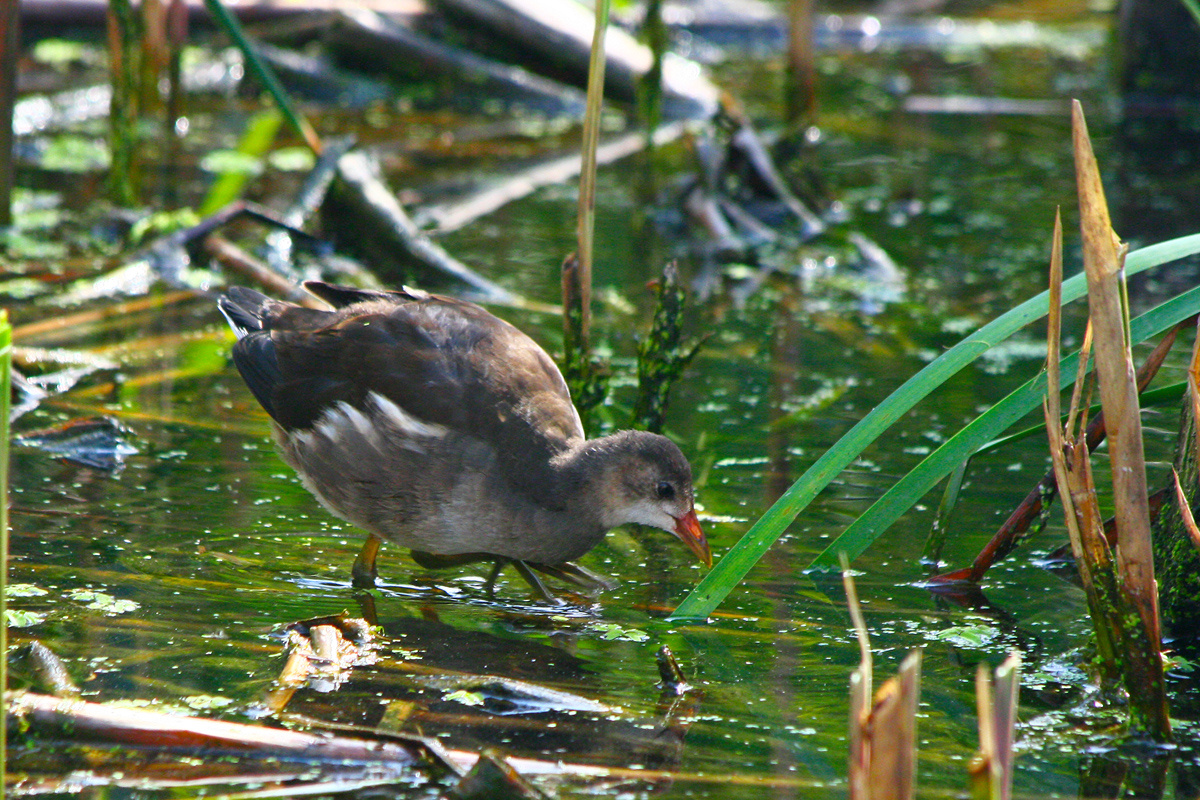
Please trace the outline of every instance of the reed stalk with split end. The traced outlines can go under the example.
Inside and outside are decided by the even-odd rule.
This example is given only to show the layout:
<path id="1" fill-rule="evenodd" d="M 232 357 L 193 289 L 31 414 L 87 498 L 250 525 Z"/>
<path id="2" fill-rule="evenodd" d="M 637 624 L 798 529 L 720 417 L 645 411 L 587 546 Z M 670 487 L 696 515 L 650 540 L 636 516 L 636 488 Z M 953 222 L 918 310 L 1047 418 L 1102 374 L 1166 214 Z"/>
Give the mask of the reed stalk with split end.
<path id="1" fill-rule="evenodd" d="M 917 740 L 916 735 L 916 712 L 918 707 L 921 677 L 922 651 L 915 648 L 901 663 L 897 676 L 889 679 L 876 692 L 872 692 L 873 666 L 870 644 L 847 558 L 841 555 L 843 584 L 846 592 L 848 608 L 860 647 L 860 664 L 850 675 L 849 762 L 849 800 L 911 800 L 915 797 Z"/>
<path id="2" fill-rule="evenodd" d="M 562 268 L 563 309 L 564 319 L 564 355 L 563 374 L 587 431 L 591 410 L 602 402 L 607 393 L 606 384 L 591 354 L 590 341 L 592 276 L 594 256 L 595 200 L 597 163 L 597 149 L 604 90 L 605 58 L 605 35 L 608 25 L 610 0 L 596 2 L 595 23 L 588 73 L 587 104 L 582 133 L 582 164 L 580 176 L 577 229 L 577 250 L 564 261 Z"/>
<path id="3" fill-rule="evenodd" d="M 1073 138 L 1080 206 L 1084 264 L 1088 283 L 1089 327 L 1080 361 L 1082 370 L 1089 341 L 1094 338 L 1097 382 L 1108 433 L 1118 545 L 1114 554 L 1106 540 L 1086 442 L 1086 403 L 1081 403 L 1081 379 L 1075 383 L 1065 431 L 1059 427 L 1060 405 L 1057 392 L 1047 392 L 1045 410 L 1050 448 L 1072 546 L 1093 621 L 1102 679 L 1110 684 L 1121 681 L 1128 699 L 1130 735 L 1165 742 L 1171 738 L 1161 655 L 1157 594 L 1149 534 L 1149 512 L 1139 406 L 1130 346 L 1129 321 L 1123 269 L 1125 250 L 1112 230 L 1104 193 L 1080 104 L 1073 103 Z M 1052 312 L 1048 332 L 1049 385 L 1058 385 L 1061 315 Z M 1062 284 L 1061 221 L 1056 221 L 1051 267 L 1052 310 Z"/>
<path id="4" fill-rule="evenodd" d="M 994 682 L 985 664 L 979 664 L 976 675 L 976 697 L 980 745 L 979 751 L 968 766 L 971 778 L 972 794 L 975 800 L 1010 800 L 1012 793 L 1014 732 L 1020 687 L 1020 652 L 1014 650 L 994 672 Z"/>

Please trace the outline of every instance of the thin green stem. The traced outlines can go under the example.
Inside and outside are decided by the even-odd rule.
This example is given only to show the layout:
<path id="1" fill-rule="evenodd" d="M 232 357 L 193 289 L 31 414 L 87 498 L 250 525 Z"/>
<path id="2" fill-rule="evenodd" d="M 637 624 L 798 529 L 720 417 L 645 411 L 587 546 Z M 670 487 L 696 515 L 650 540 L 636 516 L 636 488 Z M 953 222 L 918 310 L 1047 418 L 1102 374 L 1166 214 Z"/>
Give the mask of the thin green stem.
<path id="1" fill-rule="evenodd" d="M 248 38 L 237 20 L 219 0 L 205 0 L 205 4 L 214 18 L 230 37 L 242 52 L 250 70 L 268 91 L 284 115 L 287 121 L 313 151 L 319 155 L 323 149 L 318 135 L 305 118 L 298 113 L 274 72 L 261 58 Z"/>
<path id="2" fill-rule="evenodd" d="M 603 100 L 606 62 L 605 51 L 605 35 L 608 25 L 610 0 L 599 0 L 595 10 L 595 27 L 589 65 L 586 113 L 582 133 L 582 166 L 580 178 L 577 239 L 578 243 L 579 277 L 583 307 L 583 322 L 585 339 L 589 328 L 594 242 L 596 170 L 597 166 L 596 157 Z"/>

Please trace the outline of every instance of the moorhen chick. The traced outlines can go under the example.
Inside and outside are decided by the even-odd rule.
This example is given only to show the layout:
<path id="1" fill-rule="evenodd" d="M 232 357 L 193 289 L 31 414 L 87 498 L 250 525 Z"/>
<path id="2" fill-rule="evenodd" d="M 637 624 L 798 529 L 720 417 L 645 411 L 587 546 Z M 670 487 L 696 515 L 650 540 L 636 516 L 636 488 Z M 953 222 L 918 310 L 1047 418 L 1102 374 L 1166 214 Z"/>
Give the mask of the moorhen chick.
<path id="1" fill-rule="evenodd" d="M 680 449 L 664 436 L 631 430 L 588 441 L 561 374 L 548 354 L 524 333 L 472 303 L 415 290 L 369 291 L 306 281 L 305 289 L 335 308 L 329 311 L 300 307 L 245 288 L 231 287 L 218 304 L 238 338 L 231 355 L 253 395 L 272 418 L 280 454 L 327 510 L 370 533 L 353 567 L 354 584 L 374 586 L 376 557 L 382 538 L 411 549 L 417 563 L 427 568 L 493 560 L 487 587 L 490 596 L 499 570 L 510 562 L 542 597 L 551 597 L 532 569 L 589 588 L 604 587 L 605 581 L 570 562 L 591 550 L 611 528 L 636 522 L 670 531 L 710 567 L 712 555 L 694 510 L 691 469 Z"/>

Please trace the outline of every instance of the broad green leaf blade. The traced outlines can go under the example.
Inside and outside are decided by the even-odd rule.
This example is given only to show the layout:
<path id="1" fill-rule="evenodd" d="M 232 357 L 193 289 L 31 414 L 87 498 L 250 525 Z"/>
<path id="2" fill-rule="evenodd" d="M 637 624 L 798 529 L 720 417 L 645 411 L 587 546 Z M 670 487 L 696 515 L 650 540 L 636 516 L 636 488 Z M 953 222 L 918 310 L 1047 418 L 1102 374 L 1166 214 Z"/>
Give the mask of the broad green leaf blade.
<path id="1" fill-rule="evenodd" d="M 887 528 L 964 459 L 1038 406 L 1046 389 L 1046 377 L 1043 372 L 986 411 L 948 440 L 901 479 L 860 516 L 812 562 L 809 569 L 828 570 L 837 568 L 837 553 L 843 551 L 852 559 L 858 556 Z M 1131 322 L 1132 341 L 1141 342 L 1200 311 L 1200 286 L 1164 303 Z M 1074 354 L 1062 361 L 1061 389 L 1074 384 L 1078 354 Z"/>
<path id="2" fill-rule="evenodd" d="M 272 146 L 284 119 L 276 109 L 269 109 L 251 117 L 233 155 L 241 156 L 235 161 L 227 158 L 223 167 L 220 161 L 214 160 L 218 170 L 218 176 L 198 210 L 198 214 L 203 217 L 213 214 L 240 197 L 252 175 L 248 165 L 260 169 L 265 156 Z"/>
<path id="3" fill-rule="evenodd" d="M 1049 292 L 1043 292 L 989 323 L 937 358 L 908 380 L 861 420 L 811 466 L 747 532 L 683 601 L 668 618 L 672 620 L 706 618 L 726 597 L 813 498 L 887 429 L 939 386 L 990 348 L 1047 313 Z M 1200 251 L 1200 233 L 1143 248 L 1128 255 L 1126 262 L 1126 274 L 1131 275 Z M 1085 290 L 1085 276 L 1077 275 L 1063 283 L 1063 303 L 1082 297 Z M 824 552 L 812 566 L 826 567 Z"/>

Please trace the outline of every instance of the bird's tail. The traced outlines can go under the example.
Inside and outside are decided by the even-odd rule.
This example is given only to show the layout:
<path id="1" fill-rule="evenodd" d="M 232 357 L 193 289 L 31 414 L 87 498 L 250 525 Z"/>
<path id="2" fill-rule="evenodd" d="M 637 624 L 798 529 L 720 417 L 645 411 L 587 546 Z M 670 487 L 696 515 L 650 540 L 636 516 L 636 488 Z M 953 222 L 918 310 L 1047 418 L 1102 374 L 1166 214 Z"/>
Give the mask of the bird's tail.
<path id="1" fill-rule="evenodd" d="M 251 332 L 262 330 L 264 308 L 269 301 L 268 297 L 256 291 L 243 287 L 230 287 L 225 295 L 218 299 L 218 307 L 239 339 Z"/>

